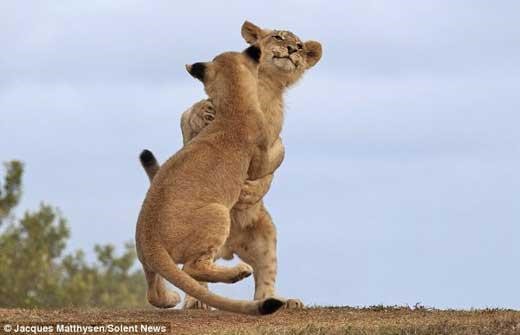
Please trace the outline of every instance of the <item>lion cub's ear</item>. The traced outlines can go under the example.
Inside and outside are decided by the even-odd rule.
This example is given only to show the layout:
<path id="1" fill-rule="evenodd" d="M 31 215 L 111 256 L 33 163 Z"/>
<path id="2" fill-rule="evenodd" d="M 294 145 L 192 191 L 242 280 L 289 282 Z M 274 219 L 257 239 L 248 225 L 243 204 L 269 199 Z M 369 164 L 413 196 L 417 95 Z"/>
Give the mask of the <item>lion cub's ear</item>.
<path id="1" fill-rule="evenodd" d="M 258 46 L 254 45 L 253 45 L 244 50 L 244 53 L 253 60 L 258 63 L 260 61 L 261 55 L 261 50 Z"/>
<path id="2" fill-rule="evenodd" d="M 242 26 L 241 30 L 241 34 L 245 41 L 250 44 L 253 44 L 257 41 L 262 38 L 264 34 L 263 30 L 259 27 L 248 21 L 245 21 Z"/>
<path id="3" fill-rule="evenodd" d="M 308 68 L 312 67 L 313 66 L 321 59 L 322 53 L 322 48 L 320 43 L 316 41 L 308 41 L 304 43 L 304 50 L 306 59 L 307 67 Z"/>
<path id="4" fill-rule="evenodd" d="M 186 68 L 189 74 L 193 77 L 201 81 L 202 82 L 204 82 L 204 80 L 206 72 L 207 64 L 202 62 L 198 62 L 191 65 L 186 64 Z"/>

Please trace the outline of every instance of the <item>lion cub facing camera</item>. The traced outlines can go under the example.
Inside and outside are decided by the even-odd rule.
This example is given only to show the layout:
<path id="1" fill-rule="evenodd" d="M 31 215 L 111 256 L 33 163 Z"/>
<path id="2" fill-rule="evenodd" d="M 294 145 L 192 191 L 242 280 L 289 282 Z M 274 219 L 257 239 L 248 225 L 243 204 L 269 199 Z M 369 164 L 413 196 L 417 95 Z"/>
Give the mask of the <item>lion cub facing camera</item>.
<path id="1" fill-rule="evenodd" d="M 148 285 L 147 297 L 150 303 L 158 307 L 174 307 L 180 300 L 179 294 L 166 289 L 162 277 L 190 295 L 215 308 L 233 312 L 249 314 L 270 314 L 280 308 L 284 302 L 274 297 L 255 301 L 245 301 L 229 299 L 213 293 L 196 281 L 233 283 L 250 275 L 253 269 L 244 262 L 233 267 L 225 267 L 214 264 L 214 260 L 230 233 L 230 211 L 239 198 L 242 186 L 246 179 L 258 179 L 270 174 L 280 165 L 283 158 L 283 147 L 281 143 L 268 149 L 265 120 L 258 101 L 257 84 L 257 74 L 261 51 L 255 46 L 251 46 L 242 53 L 232 52 L 223 53 L 210 62 L 185 66 L 190 74 L 204 83 L 204 88 L 218 112 L 215 120 L 195 138 L 167 161 L 155 176 L 141 208 L 136 229 L 136 246 L 139 259 L 143 265 Z M 176 264 L 184 264 L 181 271 Z"/>

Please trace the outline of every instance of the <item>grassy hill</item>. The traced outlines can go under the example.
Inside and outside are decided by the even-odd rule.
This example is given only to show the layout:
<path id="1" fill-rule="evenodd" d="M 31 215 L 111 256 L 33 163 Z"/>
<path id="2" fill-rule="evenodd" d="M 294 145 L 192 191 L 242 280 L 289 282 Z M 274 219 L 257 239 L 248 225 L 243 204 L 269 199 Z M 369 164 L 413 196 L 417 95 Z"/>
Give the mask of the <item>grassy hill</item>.
<path id="1" fill-rule="evenodd" d="M 149 310 L 67 309 L 47 310 L 0 309 L 0 334 L 4 334 L 3 325 L 29 324 L 59 322 L 63 323 L 100 324 L 115 324 L 121 322 L 133 324 L 142 323 L 151 324 L 163 322 L 171 330 L 171 334 L 245 334 L 296 334 L 307 335 L 316 334 L 395 335 L 399 334 L 422 335 L 453 334 L 470 335 L 479 334 L 499 335 L 520 334 L 520 311 L 491 309 L 466 311 L 452 310 L 439 310 L 423 308 L 393 307 L 374 306 L 367 308 L 335 307 L 319 307 L 296 311 L 285 310 L 270 316 L 256 317 L 239 315 L 216 311 Z"/>

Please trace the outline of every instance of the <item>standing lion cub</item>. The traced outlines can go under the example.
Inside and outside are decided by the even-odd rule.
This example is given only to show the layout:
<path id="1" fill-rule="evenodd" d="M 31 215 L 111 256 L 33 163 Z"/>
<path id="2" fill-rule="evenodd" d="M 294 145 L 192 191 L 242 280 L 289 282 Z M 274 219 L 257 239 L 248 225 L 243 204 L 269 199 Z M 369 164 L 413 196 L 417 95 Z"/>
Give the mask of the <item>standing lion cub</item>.
<path id="1" fill-rule="evenodd" d="M 136 245 L 139 259 L 143 265 L 148 285 L 148 300 L 152 302 L 160 300 L 175 305 L 180 299 L 179 295 L 167 290 L 161 280 L 161 276 L 190 295 L 215 308 L 233 312 L 249 314 L 271 314 L 283 305 L 283 301 L 272 297 L 255 301 L 244 301 L 225 298 L 211 292 L 196 281 L 233 283 L 252 274 L 252 268 L 243 262 L 231 268 L 215 265 L 214 260 L 230 233 L 230 210 L 238 200 L 245 179 L 258 179 L 270 174 L 280 165 L 283 158 L 283 144 L 269 146 L 266 122 L 258 100 L 257 85 L 258 67 L 262 51 L 253 45 L 242 53 L 229 52 L 219 55 L 212 62 L 195 64 L 186 67 L 189 73 L 204 83 L 205 90 L 218 112 L 216 119 L 195 138 L 169 159 L 157 173 L 146 196 L 138 219 L 136 233 Z M 184 264 L 182 271 L 176 264 Z"/>

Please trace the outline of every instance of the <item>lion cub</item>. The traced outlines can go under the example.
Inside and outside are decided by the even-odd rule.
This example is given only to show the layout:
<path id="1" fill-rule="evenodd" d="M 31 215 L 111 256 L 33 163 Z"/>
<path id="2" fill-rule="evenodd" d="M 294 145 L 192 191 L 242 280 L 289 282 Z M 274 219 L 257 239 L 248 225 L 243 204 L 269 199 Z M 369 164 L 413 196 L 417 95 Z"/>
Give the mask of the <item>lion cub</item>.
<path id="1" fill-rule="evenodd" d="M 271 314 L 285 303 L 277 297 L 254 301 L 244 301 L 225 298 L 211 292 L 196 281 L 233 283 L 250 275 L 253 270 L 245 262 L 231 268 L 215 265 L 214 260 L 228 237 L 230 230 L 230 210 L 238 200 L 245 179 L 258 179 L 270 174 L 280 165 L 283 158 L 283 148 L 281 144 L 269 149 L 266 133 L 267 127 L 258 101 L 257 84 L 257 74 L 261 51 L 254 45 L 242 53 L 232 52 L 223 53 L 207 63 L 196 63 L 186 67 L 190 74 L 204 83 L 205 91 L 212 100 L 218 113 L 214 121 L 209 125 L 194 139 L 168 160 L 157 173 L 146 196 L 138 219 L 136 233 L 136 246 L 139 258 L 143 266 L 148 284 L 148 301 L 159 307 L 171 307 L 180 301 L 178 294 L 166 290 L 161 280 L 161 276 L 190 295 L 215 308 L 233 312 L 249 314 Z M 177 264 L 184 264 L 183 270 L 178 269 Z"/>

